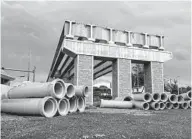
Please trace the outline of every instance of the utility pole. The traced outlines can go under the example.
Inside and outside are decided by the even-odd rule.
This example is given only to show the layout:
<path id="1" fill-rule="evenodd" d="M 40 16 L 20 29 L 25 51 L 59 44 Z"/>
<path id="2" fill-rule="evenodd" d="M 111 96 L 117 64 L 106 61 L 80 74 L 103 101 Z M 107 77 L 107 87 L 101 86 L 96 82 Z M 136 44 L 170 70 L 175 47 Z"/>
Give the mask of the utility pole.
<path id="1" fill-rule="evenodd" d="M 30 71 L 30 67 L 31 57 L 31 50 L 29 46 L 29 51 L 28 56 L 29 60 L 28 58 L 29 61 L 28 62 L 28 71 Z M 30 79 L 30 72 L 28 72 L 27 81 L 31 80 Z"/>
<path id="2" fill-rule="evenodd" d="M 34 65 L 33 74 L 33 82 L 35 82 L 35 75 L 36 67 Z"/>

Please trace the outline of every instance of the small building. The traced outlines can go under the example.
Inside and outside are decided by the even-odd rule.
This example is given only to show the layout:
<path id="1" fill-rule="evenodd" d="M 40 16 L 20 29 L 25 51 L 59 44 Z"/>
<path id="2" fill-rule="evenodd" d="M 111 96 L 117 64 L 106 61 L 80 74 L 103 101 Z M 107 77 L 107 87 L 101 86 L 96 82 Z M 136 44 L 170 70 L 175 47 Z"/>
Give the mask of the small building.
<path id="1" fill-rule="evenodd" d="M 10 82 L 14 80 L 15 80 L 15 78 L 9 75 L 3 70 L 1 70 L 1 84 L 10 85 Z"/>

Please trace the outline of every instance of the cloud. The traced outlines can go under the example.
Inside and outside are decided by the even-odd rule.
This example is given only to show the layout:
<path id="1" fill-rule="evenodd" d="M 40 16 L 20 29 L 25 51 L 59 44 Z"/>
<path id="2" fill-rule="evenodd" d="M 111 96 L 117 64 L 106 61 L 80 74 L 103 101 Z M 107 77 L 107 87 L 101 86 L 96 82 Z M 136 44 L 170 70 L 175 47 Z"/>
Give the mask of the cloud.
<path id="1" fill-rule="evenodd" d="M 191 11 L 190 2 L 75 2 L 59 1 L 55 2 L 51 1 L 47 2 L 4 2 L 3 0 L 2 9 L 2 19 L 1 17 L 2 25 L 1 33 L 2 45 L 2 64 L 8 67 L 25 69 L 27 66 L 27 59 L 20 59 L 23 55 L 28 53 L 28 48 L 30 47 L 32 51 L 32 65 L 37 66 L 37 73 L 39 80 L 45 78 L 49 71 L 56 46 L 57 46 L 64 20 L 70 19 L 85 23 L 92 23 L 104 26 L 112 27 L 118 29 L 152 33 L 165 35 L 165 49 L 168 51 L 172 51 L 174 55 L 174 59 L 169 61 L 164 64 L 164 74 L 167 74 L 173 77 L 180 74 L 183 82 L 192 82 L 189 76 L 191 72 L 191 62 L 190 58 L 191 54 L 191 35 L 190 31 L 191 27 Z M 108 75 L 100 78 L 106 80 L 110 80 L 110 75 Z"/>
<path id="2" fill-rule="evenodd" d="M 189 60 L 190 58 L 190 52 L 184 49 L 176 49 L 175 51 L 174 49 L 173 55 L 174 53 L 174 57 L 178 60 Z"/>
<path id="3" fill-rule="evenodd" d="M 35 80 L 35 81 L 40 82 L 45 82 L 47 80 L 47 76 L 48 77 L 46 72 L 37 72 L 36 76 L 34 77 L 36 77 Z"/>

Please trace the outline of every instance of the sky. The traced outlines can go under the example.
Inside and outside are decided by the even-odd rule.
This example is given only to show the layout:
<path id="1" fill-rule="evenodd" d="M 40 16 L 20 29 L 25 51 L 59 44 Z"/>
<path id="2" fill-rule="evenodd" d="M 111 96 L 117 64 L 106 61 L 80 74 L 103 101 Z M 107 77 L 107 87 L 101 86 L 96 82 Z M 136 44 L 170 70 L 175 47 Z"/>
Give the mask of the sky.
<path id="1" fill-rule="evenodd" d="M 31 49 L 31 68 L 36 65 L 36 81 L 45 81 L 47 78 L 55 51 L 62 29 L 65 20 L 75 20 L 84 23 L 93 23 L 98 25 L 112 27 L 116 29 L 124 29 L 139 32 L 145 32 L 153 34 L 165 35 L 165 49 L 172 52 L 174 57 L 172 60 L 164 63 L 164 77 L 173 79 L 180 75 L 179 80 L 180 84 L 189 85 L 191 84 L 191 12 L 191 5 L 190 1 L 186 2 L 110 2 L 70 2 L 64 1 L 50 2 L 43 0 L 45 1 L 27 2 L 13 2 L 1 1 L 1 65 L 8 68 L 27 69 L 28 63 L 28 57 L 29 49 Z M 21 73 L 7 72 L 16 77 L 27 74 Z M 100 78 L 100 80 L 112 80 L 110 75 Z"/>

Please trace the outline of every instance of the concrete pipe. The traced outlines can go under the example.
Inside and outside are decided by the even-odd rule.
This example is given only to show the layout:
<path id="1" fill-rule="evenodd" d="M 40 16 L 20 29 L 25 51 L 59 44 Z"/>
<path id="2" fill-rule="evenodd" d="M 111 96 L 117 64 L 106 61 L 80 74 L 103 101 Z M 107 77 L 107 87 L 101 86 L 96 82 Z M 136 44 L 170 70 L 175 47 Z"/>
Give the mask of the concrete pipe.
<path id="1" fill-rule="evenodd" d="M 155 102 L 157 102 L 161 100 L 161 95 L 158 93 L 153 93 L 152 96 L 152 100 Z"/>
<path id="2" fill-rule="evenodd" d="M 178 104 L 179 103 L 183 103 L 184 99 L 182 95 L 177 95 Z"/>
<path id="3" fill-rule="evenodd" d="M 173 104 L 178 102 L 178 99 L 176 95 L 174 94 L 170 94 L 169 96 L 168 94 L 168 98 L 169 102 L 173 103 Z"/>
<path id="4" fill-rule="evenodd" d="M 157 102 L 151 102 L 150 104 L 151 108 L 155 110 L 159 110 L 160 108 L 160 104 Z"/>
<path id="5" fill-rule="evenodd" d="M 162 102 L 166 102 L 168 99 L 168 95 L 165 93 L 161 93 L 160 95 L 160 99 Z"/>
<path id="6" fill-rule="evenodd" d="M 77 110 L 80 112 L 84 112 L 85 110 L 86 105 L 85 102 L 85 98 L 84 97 L 81 97 L 77 98 Z"/>
<path id="7" fill-rule="evenodd" d="M 8 98 L 12 99 L 21 98 L 42 98 L 46 96 L 51 96 L 59 99 L 63 98 L 65 94 L 64 87 L 64 82 L 62 80 L 58 79 L 56 79 L 51 82 L 43 83 L 34 83 L 26 84 L 22 86 L 15 87 L 9 90 L 8 94 Z"/>
<path id="8" fill-rule="evenodd" d="M 11 88 L 11 87 L 6 85 L 0 84 L 1 92 L 1 100 L 4 99 L 8 99 L 8 92 Z"/>
<path id="9" fill-rule="evenodd" d="M 189 105 L 188 102 L 183 101 L 183 102 L 179 104 L 180 106 L 180 108 L 184 109 L 188 109 Z"/>
<path id="10" fill-rule="evenodd" d="M 113 100 L 122 101 L 132 101 L 134 99 L 130 96 L 125 96 L 127 97 L 118 97 Z"/>
<path id="11" fill-rule="evenodd" d="M 171 92 L 170 92 L 164 92 L 162 93 L 171 94 Z"/>
<path id="12" fill-rule="evenodd" d="M 78 97 L 88 97 L 88 92 L 89 94 L 88 90 L 89 91 L 87 86 L 75 86 L 75 95 Z"/>
<path id="13" fill-rule="evenodd" d="M 60 99 L 57 104 L 59 104 L 57 106 L 58 114 L 62 116 L 64 116 L 68 114 L 70 108 L 69 101 L 68 99 L 64 98 L 62 99 Z"/>
<path id="14" fill-rule="evenodd" d="M 167 109 L 172 109 L 173 108 L 173 104 L 169 102 L 166 102 L 165 104 Z"/>
<path id="15" fill-rule="evenodd" d="M 164 110 L 166 108 L 166 104 L 163 102 L 159 102 L 160 109 L 159 107 L 160 110 Z"/>
<path id="16" fill-rule="evenodd" d="M 188 100 L 191 99 L 191 91 L 189 91 L 180 95 L 184 98 L 184 100 Z"/>
<path id="17" fill-rule="evenodd" d="M 133 100 L 140 101 L 150 102 L 152 99 L 152 98 L 151 94 L 147 93 L 143 93 L 141 94 L 133 94 Z"/>
<path id="18" fill-rule="evenodd" d="M 75 94 L 75 86 L 74 88 L 73 84 L 69 83 L 65 83 L 66 87 L 66 97 L 68 98 L 72 98 Z"/>
<path id="19" fill-rule="evenodd" d="M 132 108 L 133 106 L 132 102 L 127 101 L 123 101 L 109 100 L 105 100 L 101 99 L 100 107 L 103 108 L 122 108 L 123 109 Z"/>
<path id="20" fill-rule="evenodd" d="M 130 96 L 128 96 L 124 98 L 123 101 L 132 101 L 133 98 Z"/>
<path id="21" fill-rule="evenodd" d="M 174 103 L 173 105 L 173 109 L 179 109 L 179 103 Z"/>
<path id="22" fill-rule="evenodd" d="M 77 97 L 73 96 L 73 97 L 69 99 L 69 101 L 70 107 L 69 112 L 72 113 L 77 111 Z"/>
<path id="23" fill-rule="evenodd" d="M 134 107 L 137 108 L 145 110 L 149 110 L 150 106 L 149 107 L 149 103 L 141 101 L 135 101 L 133 100 L 132 102 Z"/>
<path id="24" fill-rule="evenodd" d="M 2 100 L 1 106 L 1 110 L 2 112 L 11 113 L 19 114 L 34 115 L 41 115 L 47 117 L 52 117 L 56 114 L 57 110 L 57 102 L 55 98 L 51 97 L 45 97 L 43 98 L 35 98 L 17 99 L 6 99 Z"/>
<path id="25" fill-rule="evenodd" d="M 188 101 L 187 102 L 190 109 L 192 105 L 192 100 L 190 100 Z"/>

